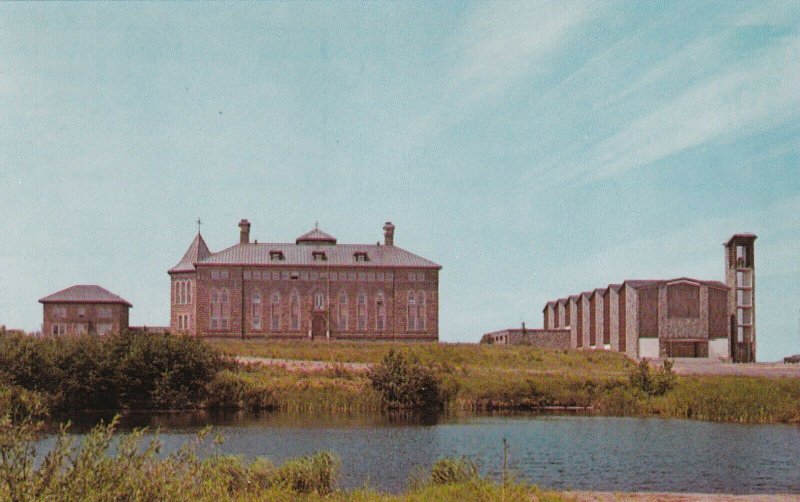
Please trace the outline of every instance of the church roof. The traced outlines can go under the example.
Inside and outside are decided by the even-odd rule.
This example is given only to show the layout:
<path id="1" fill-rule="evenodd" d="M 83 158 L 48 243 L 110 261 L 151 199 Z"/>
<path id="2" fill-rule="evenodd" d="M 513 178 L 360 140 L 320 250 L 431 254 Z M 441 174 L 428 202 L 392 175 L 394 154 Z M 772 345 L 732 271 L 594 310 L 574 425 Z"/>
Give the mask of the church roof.
<path id="1" fill-rule="evenodd" d="M 316 227 L 316 228 L 296 238 L 296 244 L 337 244 L 337 239 Z"/>
<path id="2" fill-rule="evenodd" d="M 310 245 L 306 243 L 249 243 L 235 245 L 198 262 L 199 265 L 263 265 L 286 266 L 315 266 L 382 267 L 412 267 L 441 269 L 440 265 L 396 246 L 391 246 L 372 244 L 333 244 Z M 358 260 L 355 255 L 366 253 L 366 260 Z M 324 253 L 324 259 L 314 258 L 315 253 Z M 283 259 L 273 259 L 273 256 L 281 256 Z"/>
<path id="3" fill-rule="evenodd" d="M 75 285 L 42 298 L 38 302 L 43 303 L 97 303 L 120 304 L 132 307 L 131 303 L 115 294 L 97 285 Z"/>
<path id="4" fill-rule="evenodd" d="M 196 270 L 194 264 L 207 258 L 212 255 L 201 234 L 198 231 L 198 233 L 181 259 L 178 264 L 169 270 L 169 273 L 186 272 L 192 272 Z"/>

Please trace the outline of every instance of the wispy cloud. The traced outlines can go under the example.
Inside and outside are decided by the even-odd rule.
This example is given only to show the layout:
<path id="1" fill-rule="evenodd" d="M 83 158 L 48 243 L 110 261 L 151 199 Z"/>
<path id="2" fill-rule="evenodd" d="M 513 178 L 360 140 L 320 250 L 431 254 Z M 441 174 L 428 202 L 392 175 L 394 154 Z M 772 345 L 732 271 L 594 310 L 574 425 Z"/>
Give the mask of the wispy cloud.
<path id="1" fill-rule="evenodd" d="M 518 79 L 537 71 L 543 71 L 582 25 L 597 15 L 600 7 L 596 2 L 554 1 L 550 2 L 521 2 L 504 5 L 502 9 L 495 4 L 485 5 L 472 13 L 455 45 L 459 60 L 453 75 L 453 88 L 467 92 L 466 97 L 472 100 L 497 94 Z"/>
<path id="2" fill-rule="evenodd" d="M 709 78 L 642 118 L 635 121 L 618 133 L 599 144 L 589 156 L 597 177 L 612 176 L 636 167 L 647 165 L 671 155 L 719 138 L 745 132 L 756 132 L 783 123 L 800 112 L 800 38 L 790 38 L 784 44 L 765 51 L 725 73 Z"/>
<path id="3" fill-rule="evenodd" d="M 443 130 L 459 122 L 516 83 L 548 72 L 580 29 L 606 10 L 607 5 L 599 2 L 570 0 L 564 1 L 520 2 L 498 4 L 490 3 L 480 5 L 467 14 L 462 26 L 442 50 L 452 59 L 453 65 L 442 69 L 439 90 L 425 103 L 426 107 L 404 124 L 402 134 L 392 136 L 392 142 L 407 150 L 412 150 Z"/>

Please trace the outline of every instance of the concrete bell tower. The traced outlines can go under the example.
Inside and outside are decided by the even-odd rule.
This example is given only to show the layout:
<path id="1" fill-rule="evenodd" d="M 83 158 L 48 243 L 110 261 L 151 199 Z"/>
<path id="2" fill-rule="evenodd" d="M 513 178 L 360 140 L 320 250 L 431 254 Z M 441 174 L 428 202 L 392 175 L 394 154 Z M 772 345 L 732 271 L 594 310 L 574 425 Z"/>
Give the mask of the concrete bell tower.
<path id="1" fill-rule="evenodd" d="M 735 234 L 725 243 L 726 253 L 726 283 L 730 289 L 729 293 L 728 310 L 730 318 L 730 354 L 732 362 L 755 362 L 756 358 L 755 287 L 754 246 L 757 236 L 753 234 Z"/>

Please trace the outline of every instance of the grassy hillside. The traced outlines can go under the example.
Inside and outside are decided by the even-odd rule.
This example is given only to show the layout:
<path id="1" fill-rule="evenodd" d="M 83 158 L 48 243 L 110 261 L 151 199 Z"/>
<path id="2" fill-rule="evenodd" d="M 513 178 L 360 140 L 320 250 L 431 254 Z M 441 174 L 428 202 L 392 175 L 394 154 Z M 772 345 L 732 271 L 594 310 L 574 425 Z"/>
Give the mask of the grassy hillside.
<path id="1" fill-rule="evenodd" d="M 527 346 L 517 346 L 433 343 L 417 344 L 382 342 L 340 342 L 324 343 L 305 341 L 267 341 L 228 339 L 215 339 L 208 342 L 223 353 L 233 355 L 348 363 L 348 362 L 378 363 L 390 349 L 405 351 L 414 355 L 423 363 L 461 370 L 466 369 L 472 370 L 487 369 L 491 370 L 520 371 L 534 374 L 561 374 L 603 376 L 625 376 L 635 363 L 620 353 L 565 350 L 548 350 Z"/>
<path id="2" fill-rule="evenodd" d="M 495 409 L 520 410 L 547 407 L 584 407 L 598 414 L 674 417 L 718 421 L 754 423 L 800 423 L 800 379 L 733 376 L 677 376 L 670 390 L 662 394 L 644 391 L 631 376 L 637 373 L 636 363 L 621 354 L 608 352 L 546 350 L 532 347 L 465 344 L 417 344 L 340 342 L 332 343 L 211 340 L 210 344 L 228 355 L 252 356 L 345 363 L 352 362 L 377 363 L 391 348 L 410 354 L 428 366 L 441 378 L 449 409 L 468 411 Z M 380 404 L 366 375 L 339 367 L 318 371 L 290 371 L 279 367 L 249 368 L 246 373 L 249 382 L 271 387 L 271 382 L 280 382 L 280 410 L 326 410 L 331 411 L 372 409 Z"/>

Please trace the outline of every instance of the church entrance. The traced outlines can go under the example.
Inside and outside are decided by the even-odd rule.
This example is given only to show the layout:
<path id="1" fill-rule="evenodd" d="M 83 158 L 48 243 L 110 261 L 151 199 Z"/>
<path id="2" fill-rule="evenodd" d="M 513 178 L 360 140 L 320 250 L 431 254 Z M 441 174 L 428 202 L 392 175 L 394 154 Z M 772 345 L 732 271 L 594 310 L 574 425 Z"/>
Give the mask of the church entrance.
<path id="1" fill-rule="evenodd" d="M 312 339 L 324 339 L 326 336 L 326 320 L 324 316 L 325 315 L 317 314 L 312 317 L 312 330 L 311 328 Z"/>

